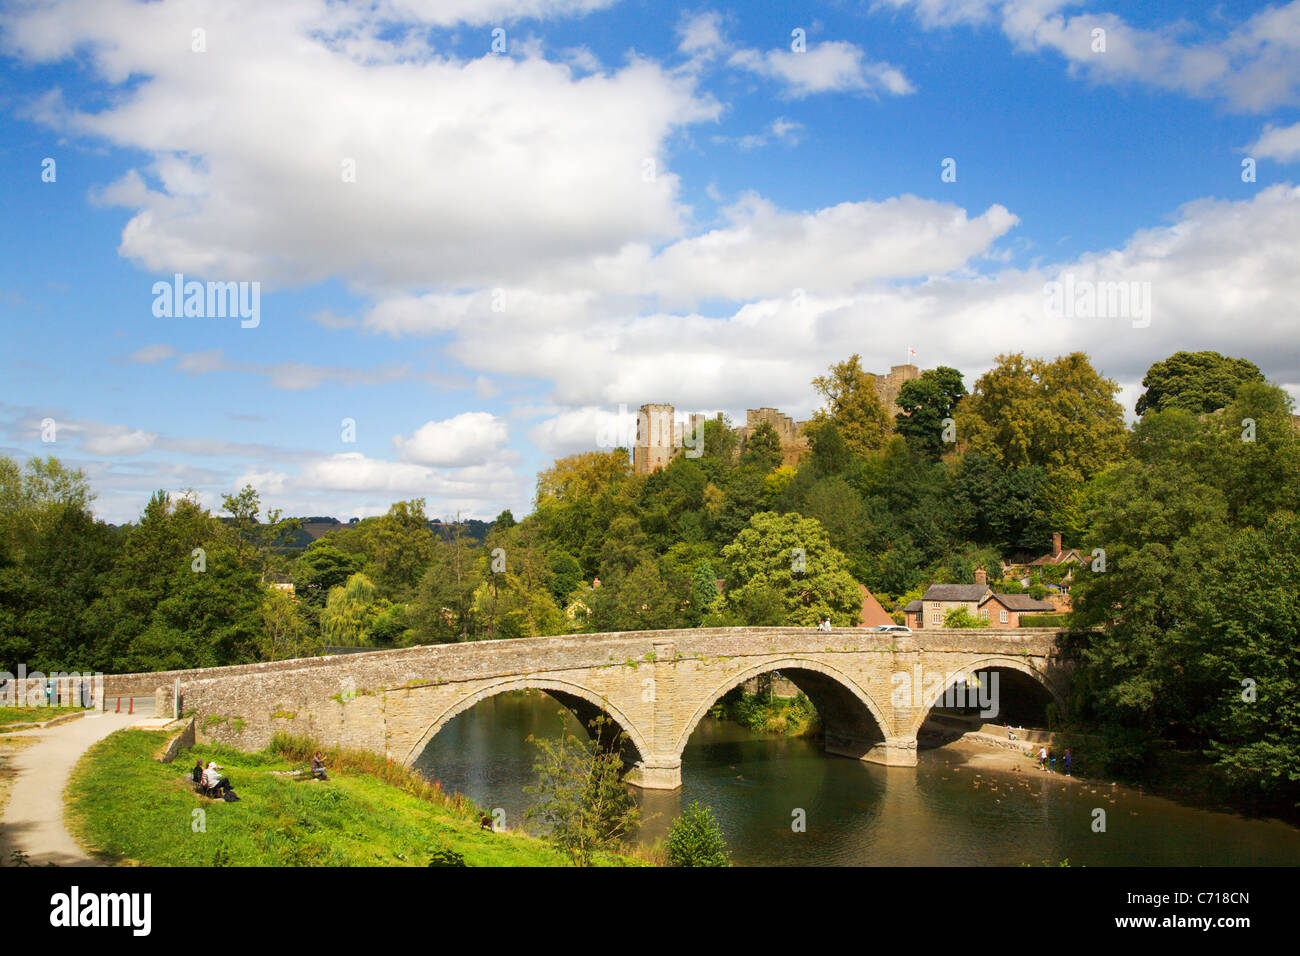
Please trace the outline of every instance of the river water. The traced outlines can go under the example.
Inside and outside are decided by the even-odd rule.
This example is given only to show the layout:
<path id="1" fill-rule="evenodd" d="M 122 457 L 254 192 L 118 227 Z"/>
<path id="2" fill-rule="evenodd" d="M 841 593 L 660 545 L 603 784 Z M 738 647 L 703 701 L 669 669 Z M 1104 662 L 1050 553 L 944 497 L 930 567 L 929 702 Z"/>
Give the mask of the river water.
<path id="1" fill-rule="evenodd" d="M 1073 866 L 1154 865 L 1295 865 L 1300 862 L 1300 830 L 1282 823 L 1196 809 L 1119 787 L 1075 782 L 1038 772 L 1015 773 L 961 766 L 962 757 L 946 748 L 922 752 L 916 768 L 888 768 L 825 755 L 813 739 L 757 738 L 736 724 L 705 718 L 692 736 L 683 757 L 683 787 L 678 791 L 637 791 L 644 819 L 641 840 L 660 839 L 680 809 L 695 799 L 712 809 L 724 833 L 734 863 L 745 865 L 1012 865 L 1068 862 Z M 530 735 L 554 737 L 562 730 L 584 737 L 583 730 L 569 712 L 543 693 L 504 695 L 482 702 L 449 723 L 428 746 L 415 768 L 450 792 L 459 791 L 489 809 L 503 809 L 508 827 L 522 826 L 536 750 L 525 739 Z M 1097 810 L 1104 811 L 1105 832 L 1096 832 Z"/>

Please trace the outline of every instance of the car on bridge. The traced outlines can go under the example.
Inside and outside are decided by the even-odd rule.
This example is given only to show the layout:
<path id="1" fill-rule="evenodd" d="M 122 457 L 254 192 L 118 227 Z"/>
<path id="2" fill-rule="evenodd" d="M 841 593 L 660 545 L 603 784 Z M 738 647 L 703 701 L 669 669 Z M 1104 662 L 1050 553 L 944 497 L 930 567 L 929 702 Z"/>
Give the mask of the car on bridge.
<path id="1" fill-rule="evenodd" d="M 869 631 L 882 632 L 912 633 L 912 628 L 903 625 L 893 624 L 887 625 L 877 625 L 870 628 Z"/>

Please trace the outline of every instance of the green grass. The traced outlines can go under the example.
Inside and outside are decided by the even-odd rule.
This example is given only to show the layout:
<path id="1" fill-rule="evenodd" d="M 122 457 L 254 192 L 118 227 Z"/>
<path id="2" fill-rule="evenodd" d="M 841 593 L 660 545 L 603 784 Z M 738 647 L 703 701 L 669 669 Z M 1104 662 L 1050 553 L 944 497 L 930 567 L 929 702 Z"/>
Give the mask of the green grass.
<path id="1" fill-rule="evenodd" d="M 164 765 L 155 758 L 169 738 L 166 732 L 127 730 L 111 735 L 88 750 L 76 767 L 66 792 L 67 823 L 79 840 L 107 862 L 156 866 L 426 866 L 435 851 L 452 850 L 472 866 L 564 866 L 567 858 L 543 841 L 514 831 L 496 833 L 479 827 L 478 808 L 462 797 L 444 795 L 438 787 L 381 757 L 353 752 L 329 752 L 330 781 L 298 781 L 272 773 L 300 765 L 309 742 L 281 736 L 268 751 L 252 754 L 214 745 L 199 746 Z M 242 799 L 232 803 L 198 797 L 184 778 L 198 758 L 218 760 Z M 194 832 L 195 809 L 204 809 L 206 832 Z"/>
<path id="2" fill-rule="evenodd" d="M 0 706 L 0 729 L 10 725 L 35 722 L 43 722 L 76 712 L 85 710 L 85 708 L 68 706 L 64 707 L 55 706 L 11 707 Z"/>

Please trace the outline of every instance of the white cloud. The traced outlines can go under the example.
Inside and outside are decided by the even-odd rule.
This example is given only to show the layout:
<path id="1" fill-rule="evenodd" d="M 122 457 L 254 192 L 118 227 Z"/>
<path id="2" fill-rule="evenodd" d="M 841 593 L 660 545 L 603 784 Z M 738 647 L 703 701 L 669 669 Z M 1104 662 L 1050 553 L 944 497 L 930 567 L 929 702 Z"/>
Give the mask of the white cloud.
<path id="1" fill-rule="evenodd" d="M 1260 136 L 1253 144 L 1246 148 L 1247 152 L 1256 158 L 1268 158 L 1287 163 L 1300 160 L 1300 122 L 1290 126 L 1280 127 L 1267 125 Z"/>
<path id="2" fill-rule="evenodd" d="M 107 425 L 94 428 L 87 428 L 82 435 L 82 447 L 87 453 L 108 456 L 119 456 L 138 455 L 150 449 L 159 436 L 153 433 L 120 425 Z"/>
<path id="3" fill-rule="evenodd" d="M 1170 225 L 1138 231 L 1120 248 L 1032 269 L 1006 269 L 988 277 L 954 272 L 903 286 L 875 282 L 855 290 L 806 295 L 801 309 L 788 294 L 748 303 L 722 318 L 662 313 L 602 317 L 576 327 L 517 329 L 478 323 L 460 330 L 448 351 L 466 366 L 491 374 L 530 376 L 553 382 L 554 421 L 535 427 L 529 437 L 549 450 L 571 449 L 582 434 L 594 432 L 594 408 L 612 411 L 622 402 L 633 408 L 646 401 L 669 401 L 681 409 L 724 408 L 737 415 L 747 407 L 773 405 L 800 417 L 816 406 L 810 380 L 833 362 L 860 351 L 866 367 L 879 372 L 905 360 L 907 346 L 917 347 L 922 366 L 948 364 L 976 375 L 989 367 L 997 353 L 1017 351 L 1048 357 L 1085 350 L 1099 369 L 1123 382 L 1139 381 L 1150 363 L 1181 349 L 1212 349 L 1257 361 L 1270 377 L 1282 382 L 1300 381 L 1300 357 L 1295 348 L 1294 303 L 1300 299 L 1300 188 L 1275 185 L 1242 202 L 1204 200 L 1184 205 Z M 1149 327 L 1134 327 L 1134 317 L 1066 318 L 1050 316 L 1044 286 L 1067 272 L 1078 282 L 1150 282 L 1152 309 Z"/>
<path id="4" fill-rule="evenodd" d="M 130 361 L 141 364 L 157 364 L 165 360 L 175 357 L 176 351 L 172 346 L 164 344 L 156 344 L 144 347 L 132 353 L 129 357 Z"/>
<path id="5" fill-rule="evenodd" d="M 339 366 L 324 366 L 294 361 L 271 364 L 229 361 L 221 348 L 180 354 L 175 361 L 175 369 L 193 375 L 202 375 L 223 372 L 232 372 L 265 377 L 270 387 L 291 391 L 313 389 L 327 384 L 356 385 L 374 385 L 402 381 L 412 377 L 409 366 L 389 363 L 369 368 L 354 368 Z"/>
<path id="6" fill-rule="evenodd" d="M 28 64 L 56 62 L 84 48 L 87 68 L 117 88 L 93 111 L 81 111 L 52 96 L 34 108 L 36 116 L 66 134 L 94 138 L 150 156 L 150 161 L 100 192 L 101 200 L 133 209 L 119 251 L 144 269 L 284 284 L 340 277 L 367 289 L 399 285 L 506 286 L 520 271 L 614 250 L 630 240 L 661 240 L 680 234 L 689 211 L 678 204 L 678 179 L 666 166 L 666 141 L 676 130 L 717 116 L 719 105 L 695 92 L 693 78 L 635 58 L 619 68 L 577 78 L 568 65 L 530 56 L 490 55 L 471 61 L 380 41 L 381 20 L 370 11 L 312 0 L 284 4 L 193 2 L 134 3 L 65 1 L 11 11 L 3 20 L 8 48 Z M 380 8 L 443 22 L 469 16 L 470 5 L 399 3 Z M 591 4 L 490 4 L 490 9 L 524 11 L 589 8 Z M 190 51 L 193 24 L 206 24 L 207 52 Z M 648 181 L 641 176 L 645 159 L 656 160 L 656 175 Z"/>
<path id="7" fill-rule="evenodd" d="M 470 467 L 446 469 L 428 467 L 410 462 L 397 462 L 373 458 L 360 453 L 343 453 L 311 460 L 296 472 L 250 469 L 237 479 L 236 486 L 248 483 L 270 492 L 263 497 L 267 507 L 280 507 L 292 514 L 340 514 L 339 500 L 347 501 L 346 514 L 364 516 L 384 513 L 393 501 L 416 497 L 426 498 L 429 516 L 444 515 L 492 519 L 503 507 L 526 508 L 531 481 L 514 470 L 519 456 L 507 450 L 491 461 Z"/>
<path id="8" fill-rule="evenodd" d="M 788 119 L 782 116 L 775 119 L 759 132 L 742 136 L 734 140 L 741 150 L 749 150 L 763 147 L 772 142 L 783 143 L 790 146 L 797 145 L 802 139 L 803 124 Z M 718 136 L 713 139 L 718 142 L 728 142 L 730 138 Z"/>
<path id="9" fill-rule="evenodd" d="M 565 410 L 537 424 L 529 430 L 528 437 L 535 446 L 553 458 L 560 458 L 575 453 L 597 449 L 608 450 L 621 446 L 631 448 L 636 436 L 636 410 L 625 405 L 620 408 L 589 406 Z"/>
<path id="10" fill-rule="evenodd" d="M 696 14 L 684 16 L 678 24 L 677 30 L 680 52 L 696 57 L 713 55 L 727 45 L 722 32 L 722 18 L 717 12 L 706 11 Z"/>
<path id="11" fill-rule="evenodd" d="M 834 92 L 858 92 L 874 95 L 880 93 L 904 95 L 915 91 L 900 69 L 888 63 L 867 61 L 864 53 L 859 47 L 845 41 L 827 41 L 806 47 L 804 52 L 777 49 L 764 52 L 751 49 L 737 50 L 729 59 L 729 64 L 783 82 L 787 98 L 798 99 L 817 93 Z"/>
<path id="12" fill-rule="evenodd" d="M 998 204 L 973 219 L 959 206 L 907 195 L 879 202 L 849 202 L 807 213 L 783 210 L 751 193 L 723 211 L 726 224 L 702 234 L 671 243 L 656 252 L 646 244 L 630 244 L 611 256 L 581 261 L 529 277 L 532 287 L 394 297 L 378 302 L 361 320 L 365 328 L 395 336 L 435 334 L 473 327 L 505 340 L 525 330 L 585 329 L 598 338 L 601 319 L 645 312 L 647 301 L 665 308 L 691 308 L 704 301 L 721 299 L 741 301 L 780 296 L 845 294 L 880 280 L 915 279 L 962 268 L 1015 225 L 1019 219 Z"/>
<path id="13" fill-rule="evenodd" d="M 485 412 L 466 412 L 446 420 L 425 422 L 409 439 L 399 435 L 393 438 L 393 444 L 404 460 L 424 465 L 463 467 L 482 463 L 504 446 L 509 437 L 508 426 L 504 420 Z"/>
<path id="14" fill-rule="evenodd" d="M 878 4 L 915 10 L 922 25 L 931 28 L 997 22 L 1008 39 L 1022 52 L 1052 51 L 1065 58 L 1075 72 L 1099 83 L 1135 82 L 1196 97 L 1221 100 L 1240 112 L 1256 112 L 1300 102 L 1300 0 L 1260 10 L 1230 30 L 1209 27 L 1198 39 L 1184 20 L 1152 28 L 1136 27 L 1115 14 L 1086 11 L 1070 15 L 1060 11 L 1076 4 L 1063 0 L 878 0 Z M 1093 30 L 1105 30 L 1105 52 L 1094 48 Z"/>

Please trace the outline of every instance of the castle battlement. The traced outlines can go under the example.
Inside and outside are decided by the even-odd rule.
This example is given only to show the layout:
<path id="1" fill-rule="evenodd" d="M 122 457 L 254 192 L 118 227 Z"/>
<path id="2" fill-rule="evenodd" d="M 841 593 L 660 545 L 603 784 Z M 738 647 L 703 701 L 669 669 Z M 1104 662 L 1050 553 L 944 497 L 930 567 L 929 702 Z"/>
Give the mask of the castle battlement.
<path id="1" fill-rule="evenodd" d="M 640 406 L 637 416 L 637 436 L 633 451 L 633 468 L 637 474 L 647 474 L 664 467 L 686 448 L 701 448 L 702 434 L 699 430 L 709 416 L 696 413 L 689 414 L 685 422 L 676 421 L 674 405 L 664 403 L 648 403 Z M 797 421 L 772 406 L 747 410 L 744 425 L 733 428 L 738 438 L 739 450 L 743 452 L 756 429 L 764 423 L 770 424 L 781 441 L 784 465 L 795 465 L 811 449 L 806 430 L 809 421 Z M 920 377 L 920 369 L 914 364 L 893 365 L 887 374 L 869 374 L 878 395 L 891 417 L 902 410 L 896 404 L 903 383 Z"/>

